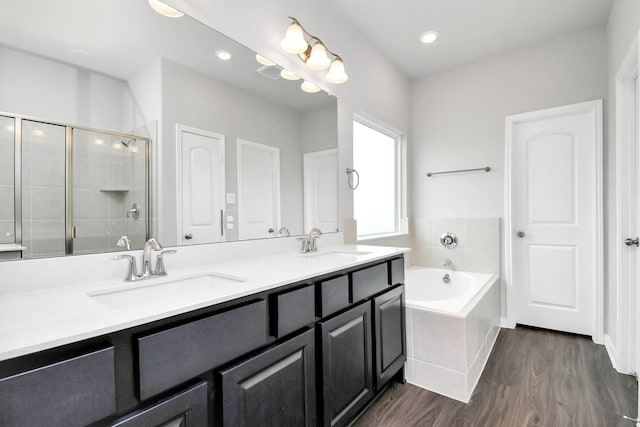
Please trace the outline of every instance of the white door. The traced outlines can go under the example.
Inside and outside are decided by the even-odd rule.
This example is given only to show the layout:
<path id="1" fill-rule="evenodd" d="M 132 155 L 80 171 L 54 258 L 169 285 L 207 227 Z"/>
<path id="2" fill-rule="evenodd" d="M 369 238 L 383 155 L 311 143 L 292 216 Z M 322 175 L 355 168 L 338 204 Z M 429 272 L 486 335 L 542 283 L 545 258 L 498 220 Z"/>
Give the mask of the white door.
<path id="1" fill-rule="evenodd" d="M 305 222 L 304 230 L 307 234 L 314 226 L 325 232 L 331 232 L 338 231 L 338 183 L 338 159 L 337 149 L 331 149 L 322 151 L 307 153 L 303 155 L 304 179 L 304 214 Z"/>
<path id="2" fill-rule="evenodd" d="M 595 296 L 601 271 L 598 243 L 601 202 L 599 196 L 601 173 L 601 100 L 508 117 L 511 147 L 511 217 L 512 257 L 511 261 L 516 323 L 587 335 L 594 335 L 596 308 Z"/>
<path id="3" fill-rule="evenodd" d="M 238 178 L 238 234 L 240 239 L 250 239 L 270 237 L 274 237 L 280 225 L 280 152 L 279 148 L 238 139 L 237 150 Z"/>
<path id="4" fill-rule="evenodd" d="M 178 125 L 177 130 L 178 169 L 177 198 L 177 224 L 178 232 L 177 241 L 179 245 L 210 243 L 224 241 L 223 221 L 223 205 L 225 168 L 224 163 L 224 136 L 205 131 Z"/>

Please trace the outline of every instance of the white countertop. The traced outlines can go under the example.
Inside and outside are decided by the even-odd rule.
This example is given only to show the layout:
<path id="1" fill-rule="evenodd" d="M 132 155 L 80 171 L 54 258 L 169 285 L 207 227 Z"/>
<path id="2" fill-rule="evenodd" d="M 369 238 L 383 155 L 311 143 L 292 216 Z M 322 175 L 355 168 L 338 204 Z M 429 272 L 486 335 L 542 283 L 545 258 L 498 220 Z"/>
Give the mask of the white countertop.
<path id="1" fill-rule="evenodd" d="M 134 282 L 125 282 L 120 278 L 90 282 L 69 286 L 0 295 L 0 361 L 94 337 L 209 306 L 362 264 L 409 252 L 407 248 L 354 245 L 342 245 L 323 248 L 317 253 L 306 255 L 290 252 L 235 260 L 179 269 L 166 261 L 169 276 Z M 243 280 L 221 288 L 221 293 L 196 294 L 186 286 L 179 298 L 153 298 L 153 291 L 129 307 L 111 308 L 90 295 L 105 293 L 139 287 L 151 287 L 183 278 L 201 275 L 210 273 L 223 277 L 239 278 Z M 122 267 L 123 276 L 126 269 L 123 262 Z"/>

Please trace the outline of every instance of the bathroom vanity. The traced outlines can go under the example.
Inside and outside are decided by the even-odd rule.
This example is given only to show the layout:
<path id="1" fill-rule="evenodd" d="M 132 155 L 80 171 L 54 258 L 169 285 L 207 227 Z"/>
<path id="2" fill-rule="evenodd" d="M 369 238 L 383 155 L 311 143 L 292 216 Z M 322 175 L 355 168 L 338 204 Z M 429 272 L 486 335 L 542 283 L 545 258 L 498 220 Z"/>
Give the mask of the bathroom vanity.
<path id="1" fill-rule="evenodd" d="M 166 282 L 169 287 L 181 284 L 186 288 L 209 277 L 238 278 L 236 273 L 244 271 L 246 280 L 219 286 L 224 295 L 217 299 L 209 295 L 199 302 L 191 301 L 179 309 L 172 307 L 169 295 L 156 303 L 120 290 L 126 285 L 137 291 L 152 283 L 133 283 L 109 287 L 112 293 L 83 290 L 86 303 L 105 306 L 90 315 L 80 307 L 66 319 L 42 319 L 27 326 L 34 332 L 43 327 L 40 350 L 35 339 L 21 349 L 16 341 L 1 348 L 4 361 L 0 361 L 0 425 L 57 426 L 106 425 L 129 426 L 256 426 L 346 426 L 391 380 L 403 381 L 406 355 L 404 305 L 404 249 L 359 247 L 357 252 L 336 251 L 307 256 L 285 254 L 234 261 L 216 267 L 216 275 L 190 272 L 192 282 Z M 41 291 L 39 298 L 55 299 L 54 292 L 73 294 L 78 288 Z M 83 321 L 86 325 L 56 330 L 51 325 Z M 0 334 L 11 335 L 7 324 L 0 329 Z M 273 274 L 273 264 L 279 262 L 283 269 Z M 9 301 L 1 297 L 0 308 Z M 104 322 L 110 312 L 111 323 Z"/>

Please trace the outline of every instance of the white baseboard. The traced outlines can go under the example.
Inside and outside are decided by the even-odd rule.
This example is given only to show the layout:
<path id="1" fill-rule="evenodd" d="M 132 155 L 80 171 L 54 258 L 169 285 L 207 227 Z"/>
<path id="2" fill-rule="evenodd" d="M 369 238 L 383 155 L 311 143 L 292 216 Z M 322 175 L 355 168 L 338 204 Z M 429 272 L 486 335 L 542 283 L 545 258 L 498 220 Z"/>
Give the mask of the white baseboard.
<path id="1" fill-rule="evenodd" d="M 618 351 L 611 338 L 609 334 L 604 334 L 604 345 L 606 350 L 608 354 L 613 367 L 616 371 L 621 372 L 618 368 Z"/>
<path id="2" fill-rule="evenodd" d="M 502 317 L 501 319 L 500 317 L 500 324 L 501 328 L 511 329 L 515 329 L 515 324 L 510 323 L 507 318 Z"/>

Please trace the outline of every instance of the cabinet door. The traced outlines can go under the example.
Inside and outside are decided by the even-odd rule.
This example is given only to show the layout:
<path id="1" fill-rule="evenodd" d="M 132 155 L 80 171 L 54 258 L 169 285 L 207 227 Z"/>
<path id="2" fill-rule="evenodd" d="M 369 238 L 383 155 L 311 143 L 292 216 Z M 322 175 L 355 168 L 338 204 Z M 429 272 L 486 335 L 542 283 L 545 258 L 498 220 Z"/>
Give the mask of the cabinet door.
<path id="1" fill-rule="evenodd" d="M 321 370 L 322 374 L 322 425 L 327 426 L 338 426 L 347 425 L 367 403 L 373 395 L 373 380 L 371 312 L 371 303 L 367 301 L 337 316 L 319 323 L 319 327 L 321 334 L 322 356 Z"/>
<path id="2" fill-rule="evenodd" d="M 400 286 L 377 297 L 373 301 L 374 313 L 375 344 L 376 390 L 380 390 L 403 366 L 406 360 L 405 318 L 404 307 L 404 286 Z"/>
<path id="3" fill-rule="evenodd" d="M 199 427 L 208 425 L 207 385 L 205 382 L 201 382 L 178 394 L 161 401 L 148 408 L 130 414 L 114 422 L 111 426 L 124 427 Z"/>
<path id="4" fill-rule="evenodd" d="M 273 347 L 258 355 L 219 373 L 217 378 L 221 387 L 222 401 L 222 426 L 292 426 L 311 427 L 316 426 L 315 331 L 312 329 Z"/>

